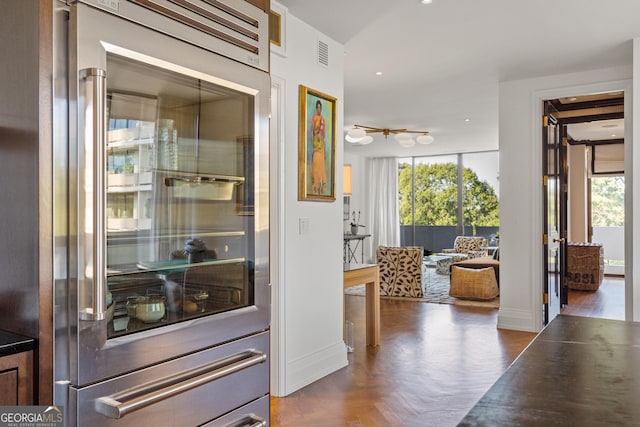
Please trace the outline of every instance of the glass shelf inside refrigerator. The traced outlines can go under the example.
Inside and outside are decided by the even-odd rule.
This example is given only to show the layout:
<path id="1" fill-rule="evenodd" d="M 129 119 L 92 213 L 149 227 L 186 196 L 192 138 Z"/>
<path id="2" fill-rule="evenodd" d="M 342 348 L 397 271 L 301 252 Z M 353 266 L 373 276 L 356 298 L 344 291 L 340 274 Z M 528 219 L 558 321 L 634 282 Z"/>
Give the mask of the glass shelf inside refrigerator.
<path id="1" fill-rule="evenodd" d="M 240 259 L 222 260 L 206 260 L 196 263 L 190 263 L 182 258 L 169 261 L 141 264 L 139 272 L 120 275 L 109 276 L 107 281 L 110 298 L 112 302 L 111 315 L 108 319 L 108 334 L 109 338 L 140 332 L 166 325 L 239 308 L 253 304 L 252 286 L 253 280 L 253 272 L 252 263 Z"/>

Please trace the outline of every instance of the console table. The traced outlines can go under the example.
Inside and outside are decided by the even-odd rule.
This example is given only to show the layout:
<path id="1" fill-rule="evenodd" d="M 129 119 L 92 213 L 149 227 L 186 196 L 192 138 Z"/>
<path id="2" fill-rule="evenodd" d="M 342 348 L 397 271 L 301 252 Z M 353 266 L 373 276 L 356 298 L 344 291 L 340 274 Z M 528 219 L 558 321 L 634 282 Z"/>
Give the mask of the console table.
<path id="1" fill-rule="evenodd" d="M 356 235 L 350 234 L 343 234 L 343 263 L 360 262 L 364 262 L 364 239 L 371 236 L 368 234 L 360 234 Z M 359 261 L 357 258 L 357 251 L 360 246 L 361 256 Z M 354 242 L 354 246 L 352 247 L 350 242 Z"/>
<path id="2" fill-rule="evenodd" d="M 377 264 L 350 264 L 348 263 L 343 265 L 343 285 L 344 289 L 362 284 L 366 284 L 366 343 L 370 346 L 375 346 L 379 345 L 380 339 L 380 304 L 379 281 L 379 268 Z M 343 325 L 345 316 L 343 312 Z"/>

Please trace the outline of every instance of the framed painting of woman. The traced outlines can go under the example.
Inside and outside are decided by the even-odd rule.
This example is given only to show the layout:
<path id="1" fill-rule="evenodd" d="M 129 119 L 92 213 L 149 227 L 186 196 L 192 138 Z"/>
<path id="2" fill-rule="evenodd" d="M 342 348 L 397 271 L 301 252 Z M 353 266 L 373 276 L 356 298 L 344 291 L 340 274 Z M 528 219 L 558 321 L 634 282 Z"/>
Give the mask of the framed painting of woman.
<path id="1" fill-rule="evenodd" d="M 298 187 L 299 200 L 335 201 L 335 156 L 336 134 L 336 98 L 300 85 L 299 96 L 299 179 Z"/>

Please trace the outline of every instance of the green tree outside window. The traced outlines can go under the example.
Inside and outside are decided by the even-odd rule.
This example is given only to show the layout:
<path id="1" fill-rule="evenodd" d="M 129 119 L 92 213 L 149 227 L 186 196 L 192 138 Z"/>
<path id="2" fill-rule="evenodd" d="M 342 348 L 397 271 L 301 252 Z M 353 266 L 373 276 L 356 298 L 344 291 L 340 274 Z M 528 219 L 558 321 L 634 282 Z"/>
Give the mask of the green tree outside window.
<path id="1" fill-rule="evenodd" d="M 591 181 L 591 205 L 592 225 L 595 227 L 617 227 L 624 226 L 625 222 L 624 209 L 624 197 L 625 185 L 624 176 L 614 176 L 612 177 L 594 177 Z"/>
<path id="2" fill-rule="evenodd" d="M 440 164 L 419 164 L 415 166 L 415 225 L 423 225 L 449 226 L 457 224 L 457 166 L 453 163 L 442 163 Z M 464 224 L 473 226 L 475 235 L 475 226 L 499 226 L 499 213 L 498 198 L 493 187 L 485 181 L 481 181 L 473 170 L 469 168 L 463 168 L 463 216 Z M 401 224 L 409 226 L 412 222 L 412 211 L 411 164 L 401 164 L 399 173 L 400 215 Z"/>

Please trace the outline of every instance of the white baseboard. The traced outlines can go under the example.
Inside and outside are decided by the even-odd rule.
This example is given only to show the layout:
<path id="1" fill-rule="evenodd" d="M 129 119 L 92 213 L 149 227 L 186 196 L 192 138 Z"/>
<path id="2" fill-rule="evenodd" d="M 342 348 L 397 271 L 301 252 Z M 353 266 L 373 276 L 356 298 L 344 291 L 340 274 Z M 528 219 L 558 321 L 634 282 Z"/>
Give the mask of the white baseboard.
<path id="1" fill-rule="evenodd" d="M 617 275 L 624 276 L 625 272 L 625 266 L 623 265 L 615 265 L 605 264 L 604 267 L 604 274 L 607 275 Z"/>
<path id="2" fill-rule="evenodd" d="M 499 308 L 497 327 L 500 329 L 517 330 L 517 331 L 532 332 L 536 333 L 540 331 L 540 327 L 535 324 L 535 319 L 532 317 L 530 312 L 525 310 L 516 310 Z"/>
<path id="3" fill-rule="evenodd" d="M 290 394 L 348 365 L 347 352 L 344 343 L 341 341 L 331 346 L 290 362 L 287 367 L 285 395 Z"/>

